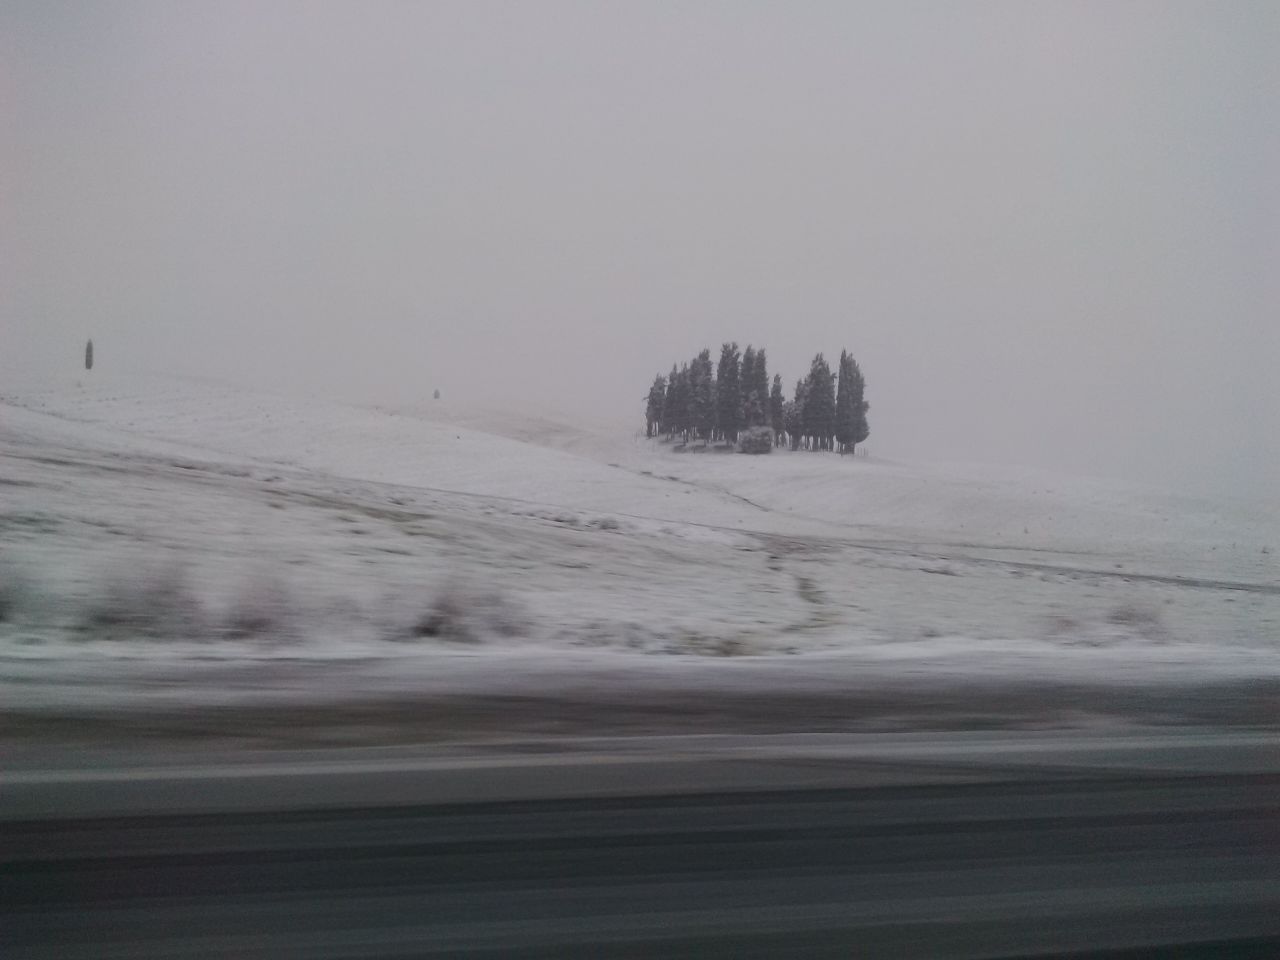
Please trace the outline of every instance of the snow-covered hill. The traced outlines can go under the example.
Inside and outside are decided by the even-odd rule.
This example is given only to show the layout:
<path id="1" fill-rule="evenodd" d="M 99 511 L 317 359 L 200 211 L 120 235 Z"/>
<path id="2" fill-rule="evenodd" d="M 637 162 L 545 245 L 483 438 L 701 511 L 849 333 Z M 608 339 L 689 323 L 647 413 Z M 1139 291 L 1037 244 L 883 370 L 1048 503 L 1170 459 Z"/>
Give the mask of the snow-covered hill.
<path id="1" fill-rule="evenodd" d="M 928 671 L 1105 678 L 1163 675 L 1253 676 L 1277 674 L 1280 625 L 1279 512 L 1260 505 L 1190 500 L 1103 482 L 991 467 L 926 467 L 788 451 L 761 458 L 673 447 L 629 432 L 530 415 L 458 409 L 443 401 L 395 411 L 176 380 L 114 380 L 95 374 L 76 383 L 0 387 L 1 659 L 9 700 L 51 696 L 51 677 L 80 678 L 65 690 L 84 697 L 86 680 L 211 663 L 328 658 L 392 665 L 391 676 L 456 679 L 459 663 L 499 684 L 585 671 L 605 662 L 643 672 L 667 654 L 662 671 L 711 672 L 761 682 L 838 682 L 841 676 Z"/>

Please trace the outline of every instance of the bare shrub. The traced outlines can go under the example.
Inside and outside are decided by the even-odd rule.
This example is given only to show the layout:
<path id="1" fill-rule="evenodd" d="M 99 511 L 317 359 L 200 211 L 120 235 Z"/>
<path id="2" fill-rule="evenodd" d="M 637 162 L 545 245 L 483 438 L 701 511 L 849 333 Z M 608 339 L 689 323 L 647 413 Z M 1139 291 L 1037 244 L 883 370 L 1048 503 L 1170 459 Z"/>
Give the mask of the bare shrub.
<path id="1" fill-rule="evenodd" d="M 203 611 L 198 600 L 190 590 L 185 568 L 179 565 L 153 567 L 114 577 L 85 608 L 81 625 L 83 630 L 97 638 L 120 639 L 131 637 L 144 637 L 154 639 L 184 639 L 200 633 L 204 625 Z"/>
<path id="2" fill-rule="evenodd" d="M 664 652 L 684 655 L 714 657 L 732 657 L 749 655 L 754 651 L 744 637 L 729 635 L 713 636 L 693 631 L 686 630 L 680 632 L 667 646 Z"/>
<path id="3" fill-rule="evenodd" d="M 515 604 L 499 591 L 477 589 L 455 581 L 448 581 L 438 588 L 426 612 L 414 621 L 410 631 L 412 637 L 437 639 L 460 643 L 477 643 L 492 637 L 510 637 L 518 634 L 525 621 Z"/>
<path id="4" fill-rule="evenodd" d="M 225 611 L 221 627 L 226 636 L 238 639 L 286 639 L 291 636 L 295 612 L 290 593 L 286 585 L 276 577 L 268 574 L 251 580 L 232 600 Z"/>
<path id="5" fill-rule="evenodd" d="M 0 561 L 0 623 L 12 622 L 18 618 L 29 605 L 33 595 L 31 585 L 27 577 L 20 571 L 15 563 L 6 558 Z"/>
<path id="6" fill-rule="evenodd" d="M 1050 636 L 1057 637 L 1071 637 L 1079 635 L 1082 629 L 1080 622 L 1076 619 L 1065 615 L 1054 615 L 1048 618 L 1047 624 Z"/>
<path id="7" fill-rule="evenodd" d="M 1159 610 L 1133 603 L 1126 603 L 1114 608 L 1107 616 L 1107 622 L 1117 626 L 1127 627 L 1147 637 L 1155 637 L 1163 634 L 1163 625 Z"/>
<path id="8" fill-rule="evenodd" d="M 475 635 L 468 617 L 468 602 L 456 589 L 445 589 L 437 593 L 425 614 L 417 620 L 412 629 L 413 636 L 425 638 L 435 638 L 459 642 L 474 642 L 478 639 Z"/>
<path id="9" fill-rule="evenodd" d="M 591 620 L 581 626 L 567 628 L 559 632 L 560 639 L 564 639 L 577 646 L 598 647 L 614 647 L 635 651 L 648 650 L 656 641 L 668 639 L 663 635 L 655 633 L 642 624 L 632 621 Z"/>
<path id="10" fill-rule="evenodd" d="M 1113 631 L 1100 629 L 1096 621 L 1078 619 L 1069 615 L 1057 614 L 1046 618 L 1046 638 L 1065 645 L 1076 647 L 1110 647 L 1122 641 Z"/>

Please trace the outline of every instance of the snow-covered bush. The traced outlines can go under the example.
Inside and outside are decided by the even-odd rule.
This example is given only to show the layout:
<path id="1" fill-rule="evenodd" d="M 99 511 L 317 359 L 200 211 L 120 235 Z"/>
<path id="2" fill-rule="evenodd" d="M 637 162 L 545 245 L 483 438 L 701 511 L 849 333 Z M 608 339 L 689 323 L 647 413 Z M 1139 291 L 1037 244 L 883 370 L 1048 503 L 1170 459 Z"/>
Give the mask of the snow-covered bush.
<path id="1" fill-rule="evenodd" d="M 772 451 L 774 438 L 772 429 L 767 426 L 754 426 L 741 433 L 739 437 L 739 452 L 749 454 L 766 454 Z"/>

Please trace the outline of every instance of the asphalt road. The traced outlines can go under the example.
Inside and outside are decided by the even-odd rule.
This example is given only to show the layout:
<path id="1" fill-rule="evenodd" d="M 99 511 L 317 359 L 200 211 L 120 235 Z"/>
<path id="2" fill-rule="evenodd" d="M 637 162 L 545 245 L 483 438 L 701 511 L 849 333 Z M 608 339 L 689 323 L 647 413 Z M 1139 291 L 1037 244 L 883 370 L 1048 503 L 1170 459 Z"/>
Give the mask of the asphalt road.
<path id="1" fill-rule="evenodd" d="M 56 770 L 30 765 L 0 773 L 0 952 L 5 958 L 214 957 L 258 958 L 523 957 L 1003 957 L 1070 954 L 1092 957 L 1280 957 L 1280 755 L 1273 737 L 1144 734 L 1093 738 L 1041 736 L 691 738 L 494 747 L 234 756 L 62 757 Z"/>

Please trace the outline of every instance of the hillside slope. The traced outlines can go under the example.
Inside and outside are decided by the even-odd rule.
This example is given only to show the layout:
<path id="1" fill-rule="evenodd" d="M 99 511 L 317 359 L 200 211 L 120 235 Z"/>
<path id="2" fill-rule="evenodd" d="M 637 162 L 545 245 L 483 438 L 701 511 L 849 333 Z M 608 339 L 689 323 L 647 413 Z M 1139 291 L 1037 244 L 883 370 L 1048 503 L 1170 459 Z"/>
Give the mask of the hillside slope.
<path id="1" fill-rule="evenodd" d="M 873 677 L 1073 677 L 1101 681 L 1275 676 L 1280 603 L 1271 525 L 1248 509 L 1151 495 L 1103 483 L 984 468 L 944 470 L 797 452 L 750 458 L 713 451 L 675 451 L 669 444 L 531 417 L 436 409 L 394 412 L 174 380 L 124 382 L 95 377 L 93 384 L 11 390 L 0 398 L 4 616 L 0 631 L 3 691 L 10 705 L 121 699 L 127 702 L 355 694 L 379 690 L 523 690 L 550 685 L 706 684 L 837 689 Z M 242 665 L 273 663 L 272 683 L 250 683 Z M 322 683 L 297 664 L 346 663 Z"/>

